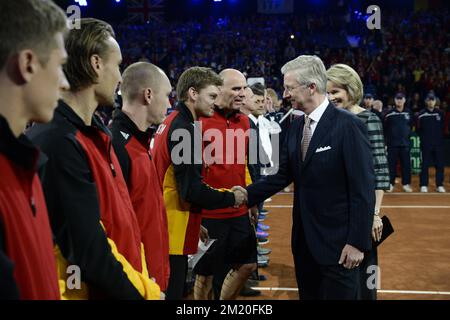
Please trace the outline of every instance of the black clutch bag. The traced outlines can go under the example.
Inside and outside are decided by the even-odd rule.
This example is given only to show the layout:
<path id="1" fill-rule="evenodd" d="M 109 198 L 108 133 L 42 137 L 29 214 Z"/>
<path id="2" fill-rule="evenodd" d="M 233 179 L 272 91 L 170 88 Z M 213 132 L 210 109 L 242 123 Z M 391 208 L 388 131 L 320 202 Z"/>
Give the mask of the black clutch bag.
<path id="1" fill-rule="evenodd" d="M 383 225 L 382 235 L 380 241 L 378 242 L 373 241 L 373 246 L 377 247 L 387 238 L 391 235 L 394 231 L 393 227 L 388 217 L 386 216 L 381 217 Z"/>

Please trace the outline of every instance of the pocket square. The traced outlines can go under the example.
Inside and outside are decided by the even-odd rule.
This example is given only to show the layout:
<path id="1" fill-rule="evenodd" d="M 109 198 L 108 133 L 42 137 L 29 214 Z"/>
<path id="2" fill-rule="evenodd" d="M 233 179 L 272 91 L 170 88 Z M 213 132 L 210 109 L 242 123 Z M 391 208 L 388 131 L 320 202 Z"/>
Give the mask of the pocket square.
<path id="1" fill-rule="evenodd" d="M 329 150 L 331 150 L 331 146 L 328 146 L 324 147 L 320 147 L 316 149 L 315 153 L 323 152 Z"/>

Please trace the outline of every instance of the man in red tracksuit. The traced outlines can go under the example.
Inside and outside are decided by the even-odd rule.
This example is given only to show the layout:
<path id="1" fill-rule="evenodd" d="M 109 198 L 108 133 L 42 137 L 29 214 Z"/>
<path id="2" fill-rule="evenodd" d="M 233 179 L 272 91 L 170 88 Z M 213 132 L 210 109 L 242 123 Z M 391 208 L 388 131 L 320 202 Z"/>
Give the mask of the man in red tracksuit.
<path id="1" fill-rule="evenodd" d="M 203 170 L 204 183 L 216 188 L 228 188 L 235 185 L 245 186 L 251 183 L 250 177 L 247 166 L 247 150 L 249 150 L 249 139 L 250 125 L 249 118 L 239 111 L 245 98 L 245 90 L 247 86 L 245 76 L 237 70 L 227 69 L 220 73 L 224 83 L 221 89 L 221 93 L 217 101 L 214 115 L 210 118 L 201 118 L 206 161 Z M 218 239 L 216 248 L 207 253 L 199 262 L 195 272 L 200 275 L 209 279 L 213 276 L 216 298 L 219 294 L 218 289 L 221 284 L 220 299 L 235 299 L 251 274 L 256 268 L 257 255 L 255 230 L 251 223 L 247 206 L 237 208 L 231 207 L 213 210 L 202 210 L 202 225 L 207 229 L 211 238 Z M 224 142 L 217 151 L 212 152 L 209 160 L 208 145 L 215 143 L 209 140 L 210 133 L 221 132 Z M 233 141 L 228 139 L 231 133 Z"/>
<path id="2" fill-rule="evenodd" d="M 63 98 L 56 109 L 54 118 L 49 124 L 33 126 L 27 134 L 42 150 L 49 159 L 43 168 L 41 176 L 56 244 L 56 251 L 62 295 L 66 299 L 160 299 L 160 290 L 158 285 L 148 277 L 140 231 L 118 160 L 112 146 L 110 132 L 94 114 L 98 105 L 113 106 L 115 91 L 121 78 L 119 67 L 122 59 L 120 49 L 111 26 L 103 21 L 88 18 L 80 20 L 81 28 L 70 30 L 65 43 L 68 54 L 68 60 L 64 68 L 71 89 L 62 93 Z M 68 265 L 78 267 L 82 282 L 77 286 L 66 281 Z"/>
<path id="3" fill-rule="evenodd" d="M 123 102 L 122 110 L 117 110 L 112 124 L 113 144 L 127 184 L 131 199 L 141 231 L 141 235 L 145 250 L 146 261 L 150 276 L 155 278 L 162 291 L 166 291 L 170 274 L 168 233 L 166 212 L 161 187 L 154 162 L 150 151 L 151 133 L 150 126 L 159 124 L 163 121 L 170 103 L 168 99 L 172 88 L 169 80 L 161 69 L 152 64 L 144 62 L 139 62 L 129 66 L 122 75 L 121 91 Z"/>
<path id="4" fill-rule="evenodd" d="M 60 88 L 69 86 L 62 72 L 62 66 L 67 56 L 64 46 L 63 36 L 66 31 L 66 18 L 64 12 L 49 0 L 18 0 L 0 2 L 0 173 L 0 300 L 8 299 L 59 300 L 60 296 L 55 258 L 53 252 L 52 235 L 45 201 L 37 171 L 39 152 L 35 146 L 22 134 L 28 122 L 47 122 L 51 120 L 56 106 Z"/>

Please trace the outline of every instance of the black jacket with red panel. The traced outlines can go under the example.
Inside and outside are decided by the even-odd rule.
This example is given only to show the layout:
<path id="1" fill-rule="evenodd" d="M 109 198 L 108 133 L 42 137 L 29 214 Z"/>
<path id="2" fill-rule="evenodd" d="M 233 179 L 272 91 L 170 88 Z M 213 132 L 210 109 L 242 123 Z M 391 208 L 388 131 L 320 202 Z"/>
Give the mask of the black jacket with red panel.
<path id="1" fill-rule="evenodd" d="M 155 278 L 162 291 L 166 291 L 170 274 L 169 257 L 169 250 L 167 220 L 162 191 L 155 165 L 150 150 L 150 143 L 152 135 L 150 130 L 143 132 L 136 125 L 124 112 L 118 111 L 113 120 L 111 131 L 113 135 L 113 145 L 122 169 L 123 174 L 127 184 L 131 199 L 141 231 L 142 243 L 144 244 L 146 260 L 150 276 Z"/>
<path id="2" fill-rule="evenodd" d="M 169 249 L 171 255 L 185 255 L 197 253 L 198 242 L 201 219 L 201 208 L 215 209 L 232 206 L 235 202 L 234 194 L 228 190 L 222 190 L 214 189 L 202 181 L 202 151 L 201 130 L 199 122 L 195 122 L 192 114 L 185 104 L 179 103 L 175 111 L 173 111 L 159 127 L 155 135 L 154 146 L 152 152 L 162 188 L 166 208 L 169 234 Z"/>
<path id="3" fill-rule="evenodd" d="M 43 192 L 36 169 L 39 152 L 23 134 L 18 139 L 13 135 L 6 120 L 0 116 L 0 253 L 0 298 L 5 299 L 21 298 L 19 299 L 59 300 L 60 296 L 55 258 L 53 252 L 53 241 Z"/>
<path id="4" fill-rule="evenodd" d="M 56 250 L 61 290 L 63 298 L 72 299 L 99 298 L 128 299 L 159 298 L 159 287 L 148 278 L 139 229 L 119 163 L 113 149 L 108 129 L 94 115 L 91 126 L 85 125 L 81 118 L 68 105 L 61 101 L 55 112 L 55 116 L 49 124 L 33 126 L 27 134 L 45 153 L 48 159 L 41 173 L 42 182 L 48 207 L 50 219 L 57 246 Z M 67 265 L 75 265 L 80 267 L 82 284 L 80 290 L 67 286 Z"/>

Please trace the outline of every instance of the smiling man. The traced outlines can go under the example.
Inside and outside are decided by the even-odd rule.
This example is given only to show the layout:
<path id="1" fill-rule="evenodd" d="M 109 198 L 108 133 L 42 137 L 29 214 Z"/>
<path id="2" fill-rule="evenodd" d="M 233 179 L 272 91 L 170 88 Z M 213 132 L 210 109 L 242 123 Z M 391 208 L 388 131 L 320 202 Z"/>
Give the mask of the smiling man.
<path id="1" fill-rule="evenodd" d="M 204 279 L 208 288 L 213 281 L 215 298 L 227 300 L 235 299 L 251 274 L 256 268 L 257 255 L 255 230 L 251 223 L 247 206 L 235 207 L 230 207 L 213 210 L 203 210 L 203 225 L 207 228 L 211 238 L 218 239 L 215 249 L 205 254 L 196 267 L 196 273 Z M 224 82 L 217 102 L 214 115 L 210 118 L 201 118 L 205 149 L 214 142 L 212 137 L 207 138 L 207 133 L 213 131 L 221 134 L 222 140 L 227 142 L 219 146 L 213 161 L 206 163 L 203 169 L 204 181 L 209 185 L 216 188 L 229 188 L 233 186 L 245 186 L 251 183 L 250 176 L 246 162 L 249 145 L 250 122 L 248 117 L 239 110 L 244 106 L 245 92 L 247 85 L 246 78 L 240 71 L 233 69 L 227 69 L 219 73 Z M 196 282 L 196 288 L 204 286 L 204 284 Z M 234 140 L 227 139 L 231 132 Z M 205 299 L 211 296 L 200 297 Z"/>
<path id="2" fill-rule="evenodd" d="M 375 201 L 374 192 L 374 172 L 370 146 L 365 125 L 355 116 L 345 111 L 335 108 L 326 97 L 327 76 L 323 62 L 316 56 L 303 55 L 287 63 L 281 70 L 284 75 L 284 97 L 296 103 L 305 114 L 294 121 L 289 129 L 281 151 L 279 169 L 276 174 L 267 176 L 248 187 L 248 206 L 254 205 L 286 187 L 293 181 L 295 185 L 292 237 L 292 249 L 299 292 L 301 299 L 357 299 L 357 292 L 359 276 L 359 265 L 363 259 L 365 251 L 371 248 L 371 231 Z"/>

